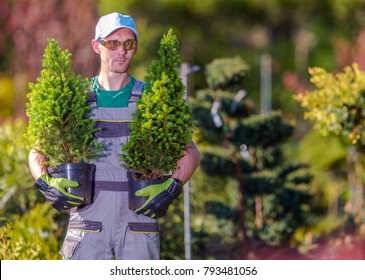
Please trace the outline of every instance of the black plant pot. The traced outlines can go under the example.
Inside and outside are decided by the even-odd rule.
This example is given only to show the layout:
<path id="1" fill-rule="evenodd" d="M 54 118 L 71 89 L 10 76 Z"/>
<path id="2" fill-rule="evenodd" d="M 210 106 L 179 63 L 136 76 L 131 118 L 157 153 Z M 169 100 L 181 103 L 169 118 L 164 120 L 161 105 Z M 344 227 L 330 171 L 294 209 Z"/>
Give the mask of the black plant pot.
<path id="1" fill-rule="evenodd" d="M 166 176 L 160 179 L 148 180 L 135 180 L 133 176 L 134 172 L 128 171 L 127 175 L 128 177 L 128 183 L 129 205 L 129 209 L 134 210 L 138 209 L 140 207 L 145 203 L 148 198 L 149 197 L 141 196 L 136 196 L 135 193 L 136 191 L 151 185 L 154 184 L 158 184 L 162 183 L 171 177 L 172 176 Z"/>
<path id="2" fill-rule="evenodd" d="M 87 205 L 91 203 L 93 198 L 94 190 L 94 176 L 95 166 L 91 164 L 85 163 L 72 163 L 70 164 L 64 164 L 56 166 L 56 168 L 48 168 L 49 173 L 52 177 L 59 178 L 65 178 L 71 180 L 77 181 L 79 184 L 79 186 L 75 188 L 67 188 L 67 191 L 75 195 L 82 196 L 85 198 L 84 203 L 79 206 Z"/>

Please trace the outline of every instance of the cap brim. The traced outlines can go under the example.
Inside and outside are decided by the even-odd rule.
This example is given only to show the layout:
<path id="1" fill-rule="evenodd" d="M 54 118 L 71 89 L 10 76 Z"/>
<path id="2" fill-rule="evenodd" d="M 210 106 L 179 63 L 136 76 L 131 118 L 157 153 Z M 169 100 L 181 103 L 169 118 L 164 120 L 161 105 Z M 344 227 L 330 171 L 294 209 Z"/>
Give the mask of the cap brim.
<path id="1" fill-rule="evenodd" d="M 110 30 L 109 30 L 107 34 L 101 34 L 96 38 L 95 39 L 95 40 L 100 39 L 102 39 L 110 35 L 114 32 L 118 30 L 123 28 L 127 28 L 130 29 L 135 35 L 137 39 L 138 37 L 138 32 L 134 29 L 128 26 L 121 25 L 119 26 L 118 26 Z"/>

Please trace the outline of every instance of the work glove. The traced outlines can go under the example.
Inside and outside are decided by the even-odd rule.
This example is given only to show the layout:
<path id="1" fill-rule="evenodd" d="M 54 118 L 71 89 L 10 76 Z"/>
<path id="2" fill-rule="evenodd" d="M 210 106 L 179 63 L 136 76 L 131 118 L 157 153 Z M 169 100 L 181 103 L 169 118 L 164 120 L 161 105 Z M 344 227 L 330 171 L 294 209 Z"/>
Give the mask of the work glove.
<path id="1" fill-rule="evenodd" d="M 53 207 L 59 211 L 68 210 L 74 207 L 78 206 L 84 201 L 84 197 L 72 194 L 66 191 L 67 188 L 75 188 L 79 186 L 79 183 L 76 181 L 70 180 L 63 178 L 53 178 L 47 174 L 43 174 L 36 180 L 35 185 L 45 197 L 49 201 Z"/>
<path id="2" fill-rule="evenodd" d="M 162 217 L 166 214 L 168 208 L 172 201 L 181 194 L 182 190 L 182 184 L 180 180 L 174 178 L 170 178 L 163 182 L 163 183 L 151 185 L 136 191 L 135 195 L 148 197 L 147 201 L 139 208 L 134 211 L 138 214 L 143 214 L 146 216 L 156 219 Z"/>

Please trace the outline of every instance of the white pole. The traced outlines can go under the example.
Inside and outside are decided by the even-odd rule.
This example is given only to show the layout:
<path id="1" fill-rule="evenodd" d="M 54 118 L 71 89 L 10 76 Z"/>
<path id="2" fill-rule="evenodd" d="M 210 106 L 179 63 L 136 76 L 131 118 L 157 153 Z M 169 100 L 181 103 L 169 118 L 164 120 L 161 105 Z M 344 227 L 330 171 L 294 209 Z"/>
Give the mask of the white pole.
<path id="1" fill-rule="evenodd" d="M 265 54 L 260 56 L 260 112 L 262 113 L 266 113 L 271 111 L 272 109 L 272 72 L 271 68 L 272 60 L 270 55 L 269 54 Z"/>
<path id="2" fill-rule="evenodd" d="M 184 235 L 185 255 L 185 259 L 187 260 L 191 260 L 192 258 L 191 239 L 191 225 L 190 220 L 191 222 L 190 211 L 190 181 L 188 181 L 184 186 L 183 190 L 184 198 Z M 181 75 L 182 82 L 186 88 L 186 94 L 185 98 L 187 99 L 188 95 L 188 75 L 192 73 L 199 71 L 199 67 L 197 66 L 190 67 L 189 63 L 183 63 L 181 64 L 180 73 L 180 77 Z"/>

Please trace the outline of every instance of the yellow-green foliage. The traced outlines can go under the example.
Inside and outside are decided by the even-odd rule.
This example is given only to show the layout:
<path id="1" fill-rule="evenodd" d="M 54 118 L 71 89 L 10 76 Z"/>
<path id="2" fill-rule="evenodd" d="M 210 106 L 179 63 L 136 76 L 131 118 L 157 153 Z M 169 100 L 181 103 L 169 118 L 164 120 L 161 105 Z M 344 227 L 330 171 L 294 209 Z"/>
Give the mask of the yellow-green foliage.
<path id="1" fill-rule="evenodd" d="M 51 207 L 49 203 L 39 204 L 26 214 L 19 219 L 14 219 L 1 228 L 0 226 L 0 259 L 7 260 L 45 260 L 60 259 L 57 237 L 60 233 L 58 226 L 54 221 L 54 215 L 56 214 L 56 210 Z"/>
<path id="2" fill-rule="evenodd" d="M 10 116 L 13 112 L 14 106 L 14 87 L 13 82 L 9 76 L 4 75 L 0 74 L 0 117 L 6 117 Z"/>
<path id="3" fill-rule="evenodd" d="M 34 180 L 30 174 L 28 166 L 28 156 L 29 150 L 25 147 L 26 139 L 24 135 L 27 128 L 25 119 L 18 118 L 13 120 L 6 121 L 0 125 L 0 259 L 12 260 L 27 259 L 60 259 L 59 252 L 58 240 L 64 230 L 56 224 L 54 217 L 57 213 L 48 202 L 44 204 L 39 203 L 45 199 L 34 186 Z"/>
<path id="4" fill-rule="evenodd" d="M 39 192 L 34 187 L 34 182 L 28 167 L 28 157 L 29 151 L 26 147 L 26 139 L 24 135 L 27 128 L 25 119 L 18 118 L 16 119 L 6 121 L 0 125 L 0 216 L 4 215 L 8 216 L 15 213 L 24 213 L 30 208 L 34 206 Z"/>
<path id="5" fill-rule="evenodd" d="M 309 73 L 311 76 L 310 81 L 316 86 L 315 90 L 297 94 L 295 98 L 306 110 L 304 117 L 315 122 L 314 127 L 320 131 L 323 135 L 327 135 L 331 133 L 342 136 L 353 144 L 361 146 L 365 146 L 365 72 L 361 71 L 356 63 L 344 68 L 343 72 L 335 73 L 326 72 L 323 68 L 317 67 L 309 68 Z"/>

